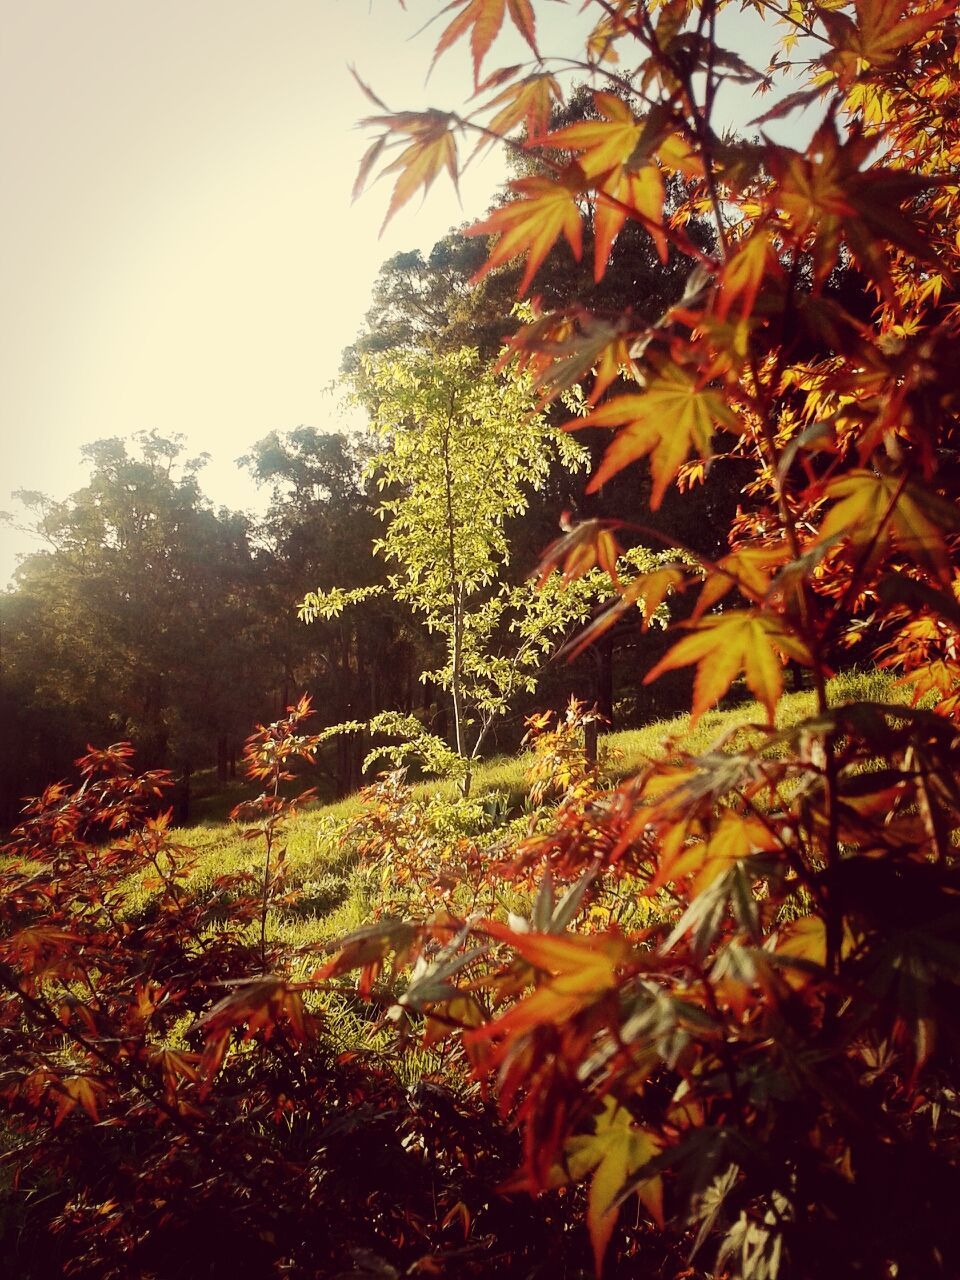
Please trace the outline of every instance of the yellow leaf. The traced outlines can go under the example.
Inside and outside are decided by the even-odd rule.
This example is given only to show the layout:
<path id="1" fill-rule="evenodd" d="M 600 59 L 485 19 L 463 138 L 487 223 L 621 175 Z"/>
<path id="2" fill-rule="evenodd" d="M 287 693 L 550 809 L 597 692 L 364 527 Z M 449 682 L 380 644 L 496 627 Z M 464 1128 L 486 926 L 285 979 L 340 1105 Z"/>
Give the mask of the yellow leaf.
<path id="1" fill-rule="evenodd" d="M 595 177 L 625 164 L 633 153 L 643 130 L 643 123 L 637 120 L 625 102 L 614 94 L 594 93 L 594 102 L 604 119 L 597 121 L 584 121 L 548 134 L 542 141 L 545 145 L 580 152 L 580 163 L 586 177 Z"/>
<path id="2" fill-rule="evenodd" d="M 630 946 L 621 938 L 596 935 L 581 937 L 536 933 L 518 933 L 499 923 L 487 921 L 484 928 L 487 933 L 506 942 L 532 965 L 553 975 L 552 990 L 562 994 L 596 994 L 617 985 L 617 967 L 630 957 Z"/>
<path id="3" fill-rule="evenodd" d="M 621 427 L 588 487 L 588 492 L 595 492 L 612 476 L 637 459 L 650 453 L 653 484 L 650 506 L 654 510 L 659 507 L 666 489 L 693 448 L 703 457 L 707 457 L 714 428 L 718 425 L 733 425 L 733 416 L 720 393 L 701 386 L 682 369 L 668 363 L 652 379 L 643 393 L 619 396 L 606 402 L 586 416 L 568 424 L 571 431 L 583 427 Z"/>
<path id="4" fill-rule="evenodd" d="M 586 627 L 582 630 L 566 652 L 571 661 L 604 634 L 627 612 L 635 605 L 643 616 L 642 630 L 646 631 L 657 610 L 671 591 L 683 590 L 685 581 L 682 571 L 675 566 L 665 566 L 664 568 L 640 575 L 627 584 L 613 604 L 603 611 Z"/>
<path id="5" fill-rule="evenodd" d="M 779 272 L 779 261 L 772 249 L 768 233 L 762 229 L 756 229 L 736 246 L 734 252 L 720 272 L 716 313 L 720 319 L 724 320 L 735 302 L 739 302 L 739 313 L 745 317 L 752 313 L 761 282 L 769 266 Z"/>
<path id="6" fill-rule="evenodd" d="M 790 560 L 789 546 L 785 541 L 772 546 L 744 546 L 717 561 L 717 569 L 707 573 L 693 616 L 697 619 L 728 593 L 735 585 L 744 595 L 760 604 L 766 596 L 775 572 Z"/>
<path id="7" fill-rule="evenodd" d="M 368 117 L 363 123 L 369 125 L 383 125 L 390 133 L 407 134 L 411 140 L 398 157 L 383 170 L 384 174 L 397 172 L 398 176 L 384 222 L 383 227 L 420 187 L 427 192 L 442 169 L 446 168 L 456 188 L 458 181 L 458 167 L 456 143 L 452 132 L 453 118 L 443 112 L 428 111 L 421 113 L 404 113 L 394 116 Z M 375 143 L 364 158 L 357 184 L 362 184 L 379 153 Z"/>
<path id="8" fill-rule="evenodd" d="M 652 237 L 662 262 L 666 262 L 668 254 L 667 242 L 663 227 L 664 186 L 661 173 L 656 165 L 647 165 L 638 170 L 618 169 L 611 174 L 598 190 L 595 217 L 595 280 L 599 282 L 603 277 L 614 243 L 632 209 Z"/>
<path id="9" fill-rule="evenodd" d="M 759 614 L 751 610 L 738 610 L 700 620 L 690 634 L 677 643 L 647 675 L 643 683 L 648 683 L 664 672 L 697 663 L 691 723 L 719 700 L 742 670 L 749 689 L 767 710 L 769 723 L 773 724 L 775 708 L 783 689 L 782 666 L 787 657 L 808 665 L 812 658 L 806 644 L 777 617 Z"/>
<path id="10" fill-rule="evenodd" d="M 776 949 L 777 954 L 801 959 L 822 967 L 826 961 L 826 933 L 824 921 L 819 916 L 805 916 L 787 924 L 780 933 Z"/>
<path id="11" fill-rule="evenodd" d="M 455 0 L 447 9 L 460 6 L 460 11 L 443 32 L 434 52 L 434 61 L 469 30 L 475 80 L 479 77 L 481 64 L 502 26 L 506 8 L 514 25 L 535 54 L 539 56 L 536 43 L 535 17 L 530 0 Z"/>
<path id="12" fill-rule="evenodd" d="M 662 1140 L 653 1132 L 635 1125 L 629 1113 L 609 1096 L 592 1135 L 574 1137 L 566 1143 L 567 1166 L 572 1178 L 577 1181 L 593 1171 L 589 1193 L 587 1218 L 598 1277 L 602 1270 L 603 1260 L 618 1214 L 617 1201 L 632 1175 L 657 1156 L 662 1148 Z M 639 1183 L 637 1194 L 656 1224 L 663 1227 L 662 1180 L 658 1174 Z"/>
<path id="13" fill-rule="evenodd" d="M 919 563 L 933 569 L 944 582 L 949 583 L 953 576 L 943 537 L 943 529 L 956 530 L 958 524 L 956 511 L 941 500 L 900 476 L 886 475 L 859 468 L 835 479 L 826 487 L 825 496 L 836 501 L 820 528 L 820 541 L 845 536 L 854 548 L 864 549 L 867 555 L 867 568 L 872 567 L 892 544 Z"/>
<path id="14" fill-rule="evenodd" d="M 499 235 L 485 265 L 472 279 L 476 282 L 492 269 L 524 253 L 528 255 L 525 273 L 519 288 L 521 294 L 526 291 L 538 269 L 562 233 L 578 261 L 582 254 L 582 215 L 576 199 L 576 186 L 543 177 L 531 177 L 510 182 L 510 188 L 520 197 L 495 210 L 489 218 L 469 228 L 466 235 Z"/>
<path id="15" fill-rule="evenodd" d="M 501 28 L 505 11 L 505 0 L 466 0 L 461 10 L 442 33 L 434 52 L 434 62 L 469 30 L 475 80 L 479 78 L 480 67 L 485 56 Z"/>
<path id="16" fill-rule="evenodd" d="M 776 850 L 779 846 L 775 835 L 759 817 L 741 814 L 731 809 L 725 809 L 710 836 L 705 849 L 705 863 L 694 884 L 694 893 L 700 893 L 727 868 L 736 862 L 755 853 Z"/>
<path id="17" fill-rule="evenodd" d="M 956 11 L 956 3 L 945 3 L 908 17 L 902 16 L 911 6 L 903 0 L 855 0 L 857 23 L 846 15 L 823 10 L 820 16 L 840 57 L 836 61 L 837 70 L 842 68 L 841 82 L 848 82 L 856 75 L 863 61 L 877 68 L 893 65 L 903 47 L 924 35 Z"/>
<path id="18" fill-rule="evenodd" d="M 525 124 L 528 135 L 535 136 L 546 127 L 554 104 L 562 101 L 562 91 L 556 78 L 547 74 L 534 74 L 510 86 L 485 104 L 485 109 L 500 108 L 486 126 L 490 132 L 501 136 L 505 135 L 521 123 Z M 482 146 L 492 140 L 484 136 L 478 146 Z"/>

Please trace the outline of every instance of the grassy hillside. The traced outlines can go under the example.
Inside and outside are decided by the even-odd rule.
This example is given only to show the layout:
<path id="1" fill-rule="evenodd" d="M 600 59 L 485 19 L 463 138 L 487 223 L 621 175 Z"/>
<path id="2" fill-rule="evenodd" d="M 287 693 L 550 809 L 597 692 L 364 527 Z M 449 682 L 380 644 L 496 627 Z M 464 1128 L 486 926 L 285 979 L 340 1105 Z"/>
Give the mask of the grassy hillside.
<path id="1" fill-rule="evenodd" d="M 286 880 L 295 900 L 275 921 L 275 930 L 295 945 L 343 935 L 366 921 L 381 899 L 382 873 L 377 867 L 360 861 L 353 846 L 343 836 L 343 827 L 361 811 L 362 799 L 357 794 L 337 803 L 310 807 L 286 823 Z M 601 736 L 600 748 L 605 774 L 612 783 L 638 770 L 644 762 L 672 749 L 705 750 L 720 739 L 736 743 L 738 729 L 763 722 L 763 711 L 756 702 L 745 701 L 728 709 L 707 713 L 692 730 L 688 716 L 652 722 L 644 727 Z M 262 843 L 243 839 L 241 826 L 228 821 L 180 829 L 176 838 L 198 854 L 189 882 L 201 891 L 221 873 L 245 870 L 260 874 Z M 522 820 L 526 790 L 525 775 L 530 759 L 527 755 L 494 758 L 477 766 L 473 798 L 504 820 Z M 882 674 L 853 672 L 836 677 L 829 685 L 831 700 L 895 701 L 898 695 L 891 679 Z M 779 723 L 796 723 L 815 710 L 813 692 L 787 694 L 780 703 Z M 421 783 L 414 790 L 423 796 L 454 799 L 453 784 Z M 150 891 L 132 886 L 132 909 L 143 907 Z"/>

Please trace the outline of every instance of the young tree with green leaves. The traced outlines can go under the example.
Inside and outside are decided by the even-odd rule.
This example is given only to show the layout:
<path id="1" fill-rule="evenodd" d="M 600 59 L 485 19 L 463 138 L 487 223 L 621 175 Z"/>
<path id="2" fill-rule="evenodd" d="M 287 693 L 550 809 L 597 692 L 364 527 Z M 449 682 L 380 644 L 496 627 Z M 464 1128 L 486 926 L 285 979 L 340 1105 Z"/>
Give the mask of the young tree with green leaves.
<path id="1" fill-rule="evenodd" d="M 383 446 L 369 464 L 384 498 L 380 511 L 387 528 L 373 549 L 393 567 L 387 587 L 313 592 L 305 598 L 300 613 L 306 621 L 330 616 L 383 590 L 418 615 L 443 646 L 441 665 L 423 675 L 449 694 L 452 713 L 452 753 L 412 717 L 379 716 L 369 723 L 372 730 L 404 736 L 407 745 L 386 752 L 396 762 L 411 748 L 435 770 L 455 773 L 467 795 L 472 767 L 497 719 L 505 714 L 519 691 L 533 692 L 544 659 L 610 588 L 600 573 L 564 590 L 559 577 L 548 591 L 537 592 L 528 581 L 513 586 L 503 580 L 511 556 L 505 522 L 526 512 L 531 495 L 542 488 L 557 461 L 571 473 L 585 466 L 586 451 L 544 416 L 526 376 L 491 372 L 474 349 L 465 347 L 436 356 L 412 351 L 364 363 L 364 394 L 376 402 L 371 427 Z"/>

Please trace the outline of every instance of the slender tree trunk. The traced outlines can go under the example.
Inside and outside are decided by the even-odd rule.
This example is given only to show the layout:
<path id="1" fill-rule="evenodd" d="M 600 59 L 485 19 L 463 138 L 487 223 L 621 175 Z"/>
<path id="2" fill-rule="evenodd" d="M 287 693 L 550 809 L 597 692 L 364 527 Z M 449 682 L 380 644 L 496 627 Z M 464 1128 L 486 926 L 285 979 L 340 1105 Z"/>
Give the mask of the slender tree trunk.
<path id="1" fill-rule="evenodd" d="M 189 822 L 191 802 L 191 768 L 190 764 L 185 764 L 176 788 L 175 797 L 175 821 L 177 826 L 184 826 Z"/>
<path id="2" fill-rule="evenodd" d="M 597 710 L 606 722 L 609 728 L 613 727 L 614 708 L 613 703 L 614 694 L 613 677 L 613 645 L 611 636 L 605 635 L 599 640 L 594 650 L 596 657 L 596 696 Z"/>
<path id="3" fill-rule="evenodd" d="M 452 694 L 454 718 L 454 734 L 457 753 L 462 756 L 466 755 L 464 740 L 464 723 L 461 686 L 462 644 L 462 590 L 458 584 L 454 590 L 452 657 Z"/>
<path id="4" fill-rule="evenodd" d="M 465 720 L 461 682 L 463 630 L 463 587 L 458 577 L 455 534 L 456 524 L 453 500 L 453 480 L 450 453 L 451 434 L 456 400 L 451 396 L 443 447 L 444 480 L 448 543 L 448 564 L 452 611 L 452 666 L 451 687 L 453 704 L 455 749 L 458 755 L 466 761 L 468 756 L 465 744 Z M 461 793 L 465 798 L 469 793 L 471 778 L 470 765 L 467 761 L 467 771 L 461 784 Z"/>

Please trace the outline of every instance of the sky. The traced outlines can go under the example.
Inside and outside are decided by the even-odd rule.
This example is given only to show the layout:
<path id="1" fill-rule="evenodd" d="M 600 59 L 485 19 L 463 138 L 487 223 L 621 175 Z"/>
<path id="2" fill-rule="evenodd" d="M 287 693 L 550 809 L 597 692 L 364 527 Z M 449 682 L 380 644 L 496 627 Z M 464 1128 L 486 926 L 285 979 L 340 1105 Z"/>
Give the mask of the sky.
<path id="1" fill-rule="evenodd" d="M 378 236 L 390 190 L 383 182 L 351 204 L 352 183 L 369 138 L 355 123 L 372 109 L 349 74 L 351 63 L 392 109 L 461 106 L 469 76 L 466 49 L 446 54 L 424 84 L 439 28 L 414 33 L 441 6 L 429 0 L 302 0 L 6 0 L 0 7 L 0 164 L 7 194 L 0 211 L 0 510 L 15 511 L 11 490 L 39 490 L 61 499 L 83 484 L 82 444 L 143 429 L 186 435 L 188 454 L 212 454 L 201 481 L 211 499 L 235 508 L 254 508 L 260 498 L 234 461 L 265 434 L 307 424 L 331 430 L 338 422 L 332 390 L 342 349 L 353 340 L 370 305 L 370 288 L 381 263 L 397 250 L 428 249 L 449 227 L 482 216 L 504 175 L 497 153 L 468 170 L 461 184 L 461 204 L 444 176 L 422 204 L 417 198 Z M 543 50 L 567 47 L 579 4 L 572 4 L 540 27 Z M 0 587 L 8 580 L 18 554 L 33 546 L 26 535 L 0 525 Z M 730 43 L 748 58 L 759 28 L 741 24 Z M 730 119 L 747 120 L 759 107 L 731 98 Z M 517 58 L 510 40 L 491 66 Z"/>

